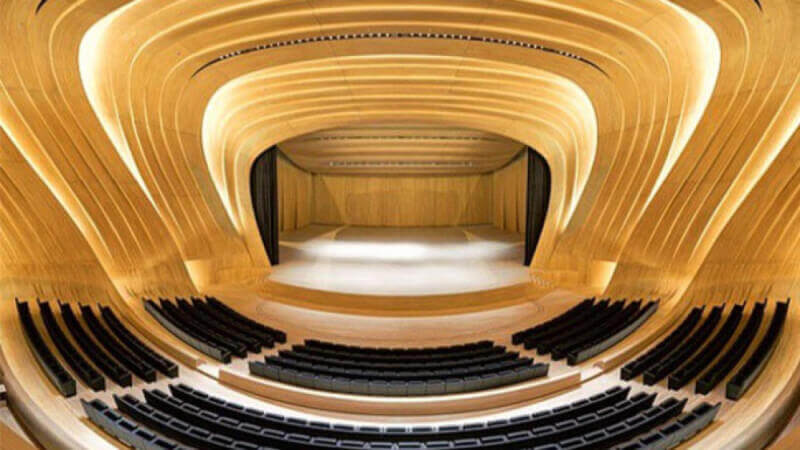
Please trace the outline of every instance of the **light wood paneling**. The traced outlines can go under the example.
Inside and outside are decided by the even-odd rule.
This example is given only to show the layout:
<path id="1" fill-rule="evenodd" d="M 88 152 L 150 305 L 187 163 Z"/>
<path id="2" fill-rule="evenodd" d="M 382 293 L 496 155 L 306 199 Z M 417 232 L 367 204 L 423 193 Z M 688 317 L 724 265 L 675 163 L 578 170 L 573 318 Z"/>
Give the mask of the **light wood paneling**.
<path id="1" fill-rule="evenodd" d="M 357 174 L 366 175 L 389 174 L 393 175 L 480 174 L 495 170 L 507 164 L 522 148 L 521 144 L 502 136 L 477 130 L 451 127 L 439 127 L 423 123 L 408 123 L 386 122 L 325 130 L 291 139 L 280 144 L 281 149 L 294 161 L 313 173 L 350 175 Z"/>
<path id="2" fill-rule="evenodd" d="M 295 165 L 279 152 L 277 169 L 278 179 L 279 211 L 279 228 L 281 232 L 303 228 L 312 223 L 313 201 L 313 186 L 312 175 L 308 172 Z"/>
<path id="3" fill-rule="evenodd" d="M 501 229 L 519 233 L 525 233 L 526 223 L 527 179 L 527 151 L 523 151 L 506 166 L 492 173 L 493 195 L 493 225 Z"/>
<path id="4" fill-rule="evenodd" d="M 321 224 L 337 225 L 341 224 L 365 226 L 445 226 L 487 224 L 491 222 L 492 186 L 492 175 L 440 176 L 347 176 L 314 174 L 314 207 L 313 222 Z"/>

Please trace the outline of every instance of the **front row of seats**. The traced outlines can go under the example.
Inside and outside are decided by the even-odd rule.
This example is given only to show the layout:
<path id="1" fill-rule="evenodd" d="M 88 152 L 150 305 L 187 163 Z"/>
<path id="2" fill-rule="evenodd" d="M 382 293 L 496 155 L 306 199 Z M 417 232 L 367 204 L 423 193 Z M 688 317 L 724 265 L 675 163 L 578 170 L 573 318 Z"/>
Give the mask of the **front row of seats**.
<path id="1" fill-rule="evenodd" d="M 252 361 L 249 365 L 252 374 L 289 384 L 315 389 L 363 395 L 406 396 L 441 395 L 475 391 L 508 385 L 548 375 L 549 365 L 541 363 L 534 363 L 531 358 L 519 358 L 519 353 L 507 351 L 505 347 L 485 341 L 450 347 L 403 349 L 352 347 L 312 340 L 307 340 L 304 345 L 296 345 L 290 350 L 280 351 L 278 355 L 266 357 L 264 362 Z"/>
<path id="2" fill-rule="evenodd" d="M 556 450 L 565 449 L 599 449 L 615 447 L 628 449 L 669 448 L 688 439 L 712 422 L 720 405 L 699 404 L 691 412 L 681 415 L 687 400 L 668 398 L 655 405 L 656 394 L 640 393 L 629 397 L 629 388 L 616 387 L 600 394 L 559 407 L 532 414 L 487 422 L 433 426 L 358 426 L 327 423 L 283 416 L 239 405 L 207 394 L 185 385 L 170 385 L 170 393 L 157 390 L 144 390 L 144 401 L 131 395 L 113 396 L 118 410 L 114 410 L 100 400 L 82 401 L 84 409 L 92 421 L 111 435 L 138 448 L 153 449 L 174 449 L 192 447 L 214 450 L 235 449 L 479 449 L 487 450 L 524 449 Z"/>

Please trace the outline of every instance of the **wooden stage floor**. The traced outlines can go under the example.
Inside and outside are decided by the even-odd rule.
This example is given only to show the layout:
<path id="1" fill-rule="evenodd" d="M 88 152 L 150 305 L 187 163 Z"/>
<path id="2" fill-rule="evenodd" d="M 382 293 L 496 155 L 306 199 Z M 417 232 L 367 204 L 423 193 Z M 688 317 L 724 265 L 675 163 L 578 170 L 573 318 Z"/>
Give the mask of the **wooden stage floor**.
<path id="1" fill-rule="evenodd" d="M 491 226 L 424 228 L 396 228 L 342 227 L 313 225 L 303 229 L 281 234 L 280 247 L 281 263 L 274 268 L 269 280 L 280 283 L 325 291 L 355 294 L 406 296 L 448 294 L 480 291 L 529 282 L 530 278 L 528 268 L 522 265 L 524 241 L 521 235 L 500 230 Z"/>

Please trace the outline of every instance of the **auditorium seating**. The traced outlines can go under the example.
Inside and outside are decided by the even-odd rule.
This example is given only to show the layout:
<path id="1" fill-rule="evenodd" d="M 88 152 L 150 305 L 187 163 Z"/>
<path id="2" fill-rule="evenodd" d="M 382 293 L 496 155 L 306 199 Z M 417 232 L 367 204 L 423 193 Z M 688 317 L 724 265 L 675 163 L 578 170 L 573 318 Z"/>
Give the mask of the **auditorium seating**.
<path id="1" fill-rule="evenodd" d="M 286 343 L 287 337 L 285 332 L 268 326 L 247 318 L 215 297 L 211 296 L 206 296 L 206 303 L 204 303 L 201 299 L 194 297 L 192 299 L 195 305 L 201 307 L 206 304 L 208 305 L 207 311 L 211 315 L 224 322 L 238 326 L 249 332 L 270 336 L 273 338 L 274 342 L 281 343 Z M 263 342 L 263 346 L 272 347 L 268 342 Z"/>
<path id="2" fill-rule="evenodd" d="M 721 404 L 711 405 L 707 403 L 702 403 L 697 406 L 689 413 L 656 431 L 641 437 L 635 440 L 616 448 L 619 450 L 669 449 L 677 446 L 683 442 L 689 439 L 701 431 L 713 421 L 719 411 Z"/>
<path id="3" fill-rule="evenodd" d="M 515 345 L 524 344 L 526 349 L 536 348 L 539 354 L 551 354 L 552 359 L 559 360 L 566 358 L 568 365 L 575 365 L 585 361 L 601 353 L 619 342 L 636 330 L 656 312 L 659 301 L 650 301 L 643 305 L 641 300 L 626 303 L 625 299 L 612 303 L 607 299 L 597 302 L 593 299 L 587 299 L 561 315 L 534 327 L 512 334 L 512 341 Z"/>
<path id="4" fill-rule="evenodd" d="M 712 339 L 687 362 L 679 369 L 668 376 L 668 387 L 671 389 L 679 389 L 693 379 L 711 363 L 721 352 L 736 330 L 741 320 L 744 308 L 744 304 L 738 304 L 733 307 L 726 320 L 722 326 Z"/>
<path id="5" fill-rule="evenodd" d="M 185 324 L 174 315 L 171 309 L 163 308 L 150 299 L 145 299 L 145 308 L 160 324 L 174 335 L 190 346 L 203 353 L 215 359 L 224 363 L 229 363 L 231 360 L 231 354 L 230 350 L 207 338 L 201 328 L 192 325 L 191 323 Z"/>
<path id="6" fill-rule="evenodd" d="M 695 307 L 691 312 L 677 328 L 661 342 L 646 353 L 622 367 L 621 378 L 624 380 L 629 380 L 643 373 L 645 370 L 678 347 L 681 343 L 695 327 L 702 317 L 703 307 Z"/>
<path id="7" fill-rule="evenodd" d="M 103 318 L 106 324 L 111 331 L 128 349 L 140 358 L 165 375 L 171 378 L 177 377 L 179 373 L 178 365 L 154 351 L 127 329 L 117 317 L 111 308 L 104 306 L 99 306 Z"/>
<path id="8" fill-rule="evenodd" d="M 183 450 L 185 447 L 180 446 L 173 441 L 156 434 L 149 430 L 125 418 L 116 412 L 112 410 L 101 400 L 96 399 L 89 402 L 81 400 L 83 408 L 90 420 L 96 425 L 107 433 L 121 441 L 137 449 L 144 449 Z"/>
<path id="9" fill-rule="evenodd" d="M 132 374 L 103 350 L 96 343 L 89 335 L 80 323 L 74 314 L 69 304 L 64 303 L 60 305 L 61 315 L 71 334 L 78 344 L 84 354 L 90 358 L 95 366 L 99 368 L 104 374 L 120 386 L 125 387 L 132 385 Z"/>
<path id="10" fill-rule="evenodd" d="M 666 377 L 688 360 L 694 352 L 700 348 L 706 340 L 712 333 L 721 319 L 724 306 L 715 306 L 707 317 L 699 327 L 681 346 L 661 360 L 657 362 L 645 371 L 643 378 L 645 384 L 650 385 L 654 384 Z"/>
<path id="11" fill-rule="evenodd" d="M 262 325 L 243 316 L 213 297 L 207 297 L 205 301 L 194 296 L 191 301 L 178 297 L 174 303 L 168 299 L 160 298 L 158 304 L 150 299 L 144 299 L 145 308 L 155 319 L 176 336 L 197 350 L 223 363 L 229 363 L 232 356 L 245 358 L 248 352 L 259 353 L 263 347 L 270 348 L 277 342 L 286 342 L 286 336 L 284 332 Z"/>
<path id="12" fill-rule="evenodd" d="M 542 448 L 562 449 L 581 448 L 609 448 L 635 438 L 640 440 L 625 445 L 631 448 L 642 448 L 642 435 L 659 437 L 662 442 L 680 442 L 700 430 L 713 420 L 719 407 L 704 403 L 674 421 L 669 422 L 680 415 L 686 402 L 668 398 L 656 404 L 656 394 L 640 393 L 629 397 L 629 388 L 615 387 L 593 396 L 558 407 L 530 414 L 485 422 L 432 426 L 371 425 L 359 426 L 305 420 L 242 406 L 218 397 L 214 397 L 183 384 L 169 385 L 170 393 L 159 390 L 143 390 L 144 402 L 130 394 L 113 397 L 119 412 L 113 410 L 100 400 L 84 401 L 83 406 L 91 420 L 110 434 L 127 442 L 141 442 L 149 448 L 177 448 L 180 444 L 206 449 L 248 449 L 265 448 L 288 449 L 481 449 L 488 450 Z M 163 447 L 151 447 L 158 440 Z"/>
<path id="13" fill-rule="evenodd" d="M 750 357 L 744 365 L 729 382 L 726 387 L 726 397 L 730 399 L 736 400 L 742 397 L 752 384 L 761 372 L 774 351 L 785 322 L 788 311 L 790 301 L 777 303 L 769 327 L 756 348 Z"/>
<path id="14" fill-rule="evenodd" d="M 56 388 L 63 396 L 68 397 L 74 396 L 76 392 L 76 383 L 74 378 L 66 371 L 45 342 L 34 322 L 34 320 L 27 302 L 21 302 L 16 298 L 16 306 L 22 329 L 29 347 L 35 358 L 42 368 L 48 378 Z"/>
<path id="15" fill-rule="evenodd" d="M 51 340 L 59 351 L 62 357 L 82 381 L 94 391 L 105 390 L 105 380 L 102 375 L 89 364 L 85 359 L 73 346 L 57 322 L 48 302 L 38 302 L 41 317 L 50 336 Z"/>
<path id="16" fill-rule="evenodd" d="M 93 310 L 88 305 L 79 305 L 81 314 L 85 322 L 98 342 L 120 363 L 134 374 L 146 382 L 152 382 L 156 381 L 156 372 L 154 368 L 144 361 L 113 337 L 101 323 L 95 315 Z M 69 308 L 69 305 L 63 304 L 62 308 Z"/>
<path id="17" fill-rule="evenodd" d="M 474 391 L 503 386 L 548 375 L 548 364 L 535 363 L 529 358 L 520 358 L 518 353 L 507 352 L 505 348 L 486 341 L 448 347 L 405 349 L 371 348 L 348 346 L 308 339 L 304 345 L 294 345 L 291 351 L 282 351 L 276 356 L 266 356 L 265 362 L 251 361 L 249 365 L 252 374 L 278 381 L 308 388 L 364 395 L 403 396 L 440 395 Z"/>
<path id="18" fill-rule="evenodd" d="M 644 384 L 652 385 L 667 377 L 669 389 L 679 389 L 696 379 L 695 392 L 699 394 L 709 394 L 738 365 L 754 341 L 765 314 L 767 304 L 765 300 L 754 305 L 744 326 L 739 326 L 745 312 L 745 304 L 735 304 L 720 327 L 725 305 L 716 305 L 702 322 L 703 308 L 693 308 L 681 323 L 664 339 L 652 348 L 624 366 L 621 371 L 621 378 L 626 381 L 643 374 Z M 789 301 L 777 303 L 770 325 L 748 359 L 726 385 L 726 396 L 733 400 L 740 398 L 762 370 L 776 345 L 788 311 Z"/>

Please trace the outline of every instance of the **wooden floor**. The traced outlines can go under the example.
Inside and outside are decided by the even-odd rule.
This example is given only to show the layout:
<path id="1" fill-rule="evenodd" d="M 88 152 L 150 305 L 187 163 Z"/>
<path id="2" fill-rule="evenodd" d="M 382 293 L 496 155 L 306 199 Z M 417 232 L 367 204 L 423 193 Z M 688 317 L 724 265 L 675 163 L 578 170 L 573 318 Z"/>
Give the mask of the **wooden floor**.
<path id="1" fill-rule="evenodd" d="M 488 226 L 421 228 L 389 228 L 311 225 L 300 230 L 282 233 L 280 244 L 281 263 L 274 267 L 269 279 L 274 282 L 320 290 L 356 294 L 410 296 L 472 292 L 530 282 L 530 273 L 523 263 L 524 239 L 518 234 Z"/>

